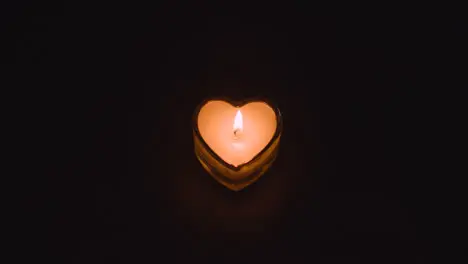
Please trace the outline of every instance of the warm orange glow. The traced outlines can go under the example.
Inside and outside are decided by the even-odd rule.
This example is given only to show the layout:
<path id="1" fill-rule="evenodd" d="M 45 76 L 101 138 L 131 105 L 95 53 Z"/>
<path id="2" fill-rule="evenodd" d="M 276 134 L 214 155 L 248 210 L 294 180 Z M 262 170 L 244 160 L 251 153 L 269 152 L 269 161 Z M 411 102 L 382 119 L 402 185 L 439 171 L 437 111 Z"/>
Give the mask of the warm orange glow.
<path id="1" fill-rule="evenodd" d="M 267 104 L 262 102 L 251 102 L 240 107 L 236 107 L 226 102 L 218 100 L 214 100 L 209 102 L 202 107 L 198 116 L 198 126 L 201 135 L 211 149 L 220 157 L 225 161 L 233 166 L 237 166 L 248 162 L 264 149 L 270 141 L 275 133 L 277 124 L 275 111 Z"/>
<path id="2" fill-rule="evenodd" d="M 234 133 L 241 132 L 242 132 L 243 128 L 243 119 L 242 114 L 240 110 L 237 110 L 237 112 L 234 121 L 233 125 L 233 129 Z"/>

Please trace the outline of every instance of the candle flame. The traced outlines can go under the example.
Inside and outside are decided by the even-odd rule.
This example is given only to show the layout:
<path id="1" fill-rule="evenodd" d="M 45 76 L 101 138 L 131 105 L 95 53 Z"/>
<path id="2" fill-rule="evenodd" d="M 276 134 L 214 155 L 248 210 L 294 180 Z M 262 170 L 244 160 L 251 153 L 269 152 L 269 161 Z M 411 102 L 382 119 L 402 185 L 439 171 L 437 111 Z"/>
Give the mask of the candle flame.
<path id="1" fill-rule="evenodd" d="M 243 119 L 242 114 L 240 110 L 238 110 L 235 117 L 233 125 L 233 128 L 234 132 L 240 131 L 241 133 L 243 129 Z"/>

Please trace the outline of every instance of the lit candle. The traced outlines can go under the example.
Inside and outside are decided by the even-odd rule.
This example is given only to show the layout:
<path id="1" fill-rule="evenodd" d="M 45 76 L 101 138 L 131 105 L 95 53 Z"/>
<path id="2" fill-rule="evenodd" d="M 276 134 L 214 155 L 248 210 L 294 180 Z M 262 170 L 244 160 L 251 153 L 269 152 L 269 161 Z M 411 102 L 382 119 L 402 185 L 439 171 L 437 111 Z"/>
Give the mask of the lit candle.
<path id="1" fill-rule="evenodd" d="M 256 180 L 268 169 L 276 157 L 281 131 L 281 116 L 278 109 L 263 101 L 254 101 L 234 105 L 222 100 L 210 100 L 205 102 L 197 109 L 194 120 L 194 138 L 196 155 L 206 170 L 218 181 L 232 190 L 240 190 Z"/>

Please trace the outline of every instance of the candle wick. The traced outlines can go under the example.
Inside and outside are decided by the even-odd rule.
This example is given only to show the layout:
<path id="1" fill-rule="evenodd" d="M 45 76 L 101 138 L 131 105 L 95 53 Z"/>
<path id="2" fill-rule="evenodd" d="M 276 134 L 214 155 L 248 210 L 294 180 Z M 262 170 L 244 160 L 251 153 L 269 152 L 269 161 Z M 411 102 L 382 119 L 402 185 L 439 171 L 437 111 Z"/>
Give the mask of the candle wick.
<path id="1" fill-rule="evenodd" d="M 234 136 L 236 140 L 237 138 L 237 134 L 239 130 L 240 129 L 235 129 L 234 132 Z"/>

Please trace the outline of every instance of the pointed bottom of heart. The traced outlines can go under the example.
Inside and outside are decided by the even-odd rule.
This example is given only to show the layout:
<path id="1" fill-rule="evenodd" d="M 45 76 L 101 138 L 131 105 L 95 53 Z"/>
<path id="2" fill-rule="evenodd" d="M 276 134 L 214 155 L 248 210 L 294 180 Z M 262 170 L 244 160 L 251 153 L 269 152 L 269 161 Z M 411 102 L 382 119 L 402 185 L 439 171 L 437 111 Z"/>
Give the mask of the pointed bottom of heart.
<path id="1" fill-rule="evenodd" d="M 213 166 L 210 166 L 210 164 L 204 160 L 203 156 L 197 155 L 198 159 L 204 168 L 213 178 L 226 187 L 231 190 L 235 191 L 239 191 L 245 188 L 258 180 L 270 167 L 274 161 L 276 157 L 276 151 L 273 156 L 271 154 L 269 161 L 265 163 L 261 166 L 247 173 L 243 173 L 242 177 L 228 177 L 224 175 L 230 173 L 222 172 L 230 169 L 226 168 L 219 169 Z"/>

